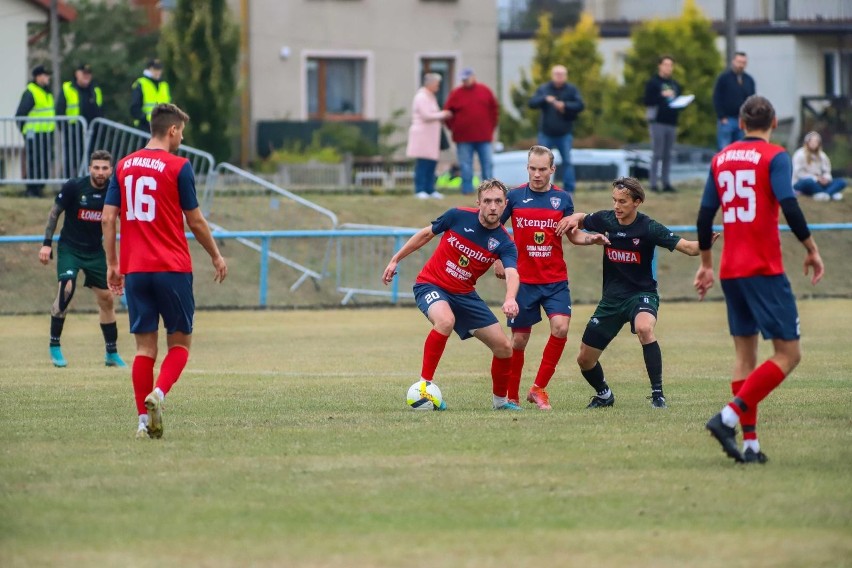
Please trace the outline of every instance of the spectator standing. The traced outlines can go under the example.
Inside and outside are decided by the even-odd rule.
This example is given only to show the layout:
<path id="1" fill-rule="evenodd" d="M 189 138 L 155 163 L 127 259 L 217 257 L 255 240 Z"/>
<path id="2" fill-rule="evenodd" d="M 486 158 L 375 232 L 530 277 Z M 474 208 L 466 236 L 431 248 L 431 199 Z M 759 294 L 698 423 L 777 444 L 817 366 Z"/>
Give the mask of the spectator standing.
<path id="1" fill-rule="evenodd" d="M 446 122 L 452 133 L 452 139 L 456 143 L 458 160 L 461 170 L 462 184 L 461 189 L 463 194 L 472 194 L 474 190 L 473 179 L 473 159 L 474 151 L 478 155 L 481 169 L 481 179 L 486 180 L 492 178 L 492 143 L 493 135 L 498 123 L 499 109 L 497 101 L 490 89 L 486 86 L 477 82 L 473 68 L 464 68 L 460 75 L 462 85 L 452 90 L 444 106 L 452 115 Z"/>
<path id="2" fill-rule="evenodd" d="M 756 92 L 755 80 L 745 71 L 747 63 L 747 55 L 743 52 L 736 52 L 730 67 L 719 75 L 716 80 L 713 93 L 713 102 L 717 117 L 717 146 L 720 151 L 729 144 L 743 139 L 745 133 L 739 126 L 739 109 L 747 98 Z"/>
<path id="3" fill-rule="evenodd" d="M 419 88 L 414 97 L 412 105 L 412 123 L 410 127 L 406 152 L 407 156 L 415 159 L 414 182 L 415 196 L 420 199 L 426 199 L 430 198 L 443 199 L 444 195 L 435 190 L 435 173 L 440 151 L 440 145 L 442 122 L 453 114 L 446 110 L 441 110 L 436 97 L 442 78 L 438 73 L 426 73 L 423 80 L 423 86 Z"/>
<path id="4" fill-rule="evenodd" d="M 159 59 L 150 59 L 147 63 L 143 75 L 136 80 L 132 86 L 130 111 L 134 127 L 149 132 L 150 128 L 151 113 L 154 107 L 159 104 L 167 104 L 171 102 L 169 83 L 162 79 L 163 67 Z"/>
<path id="5" fill-rule="evenodd" d="M 822 149 L 822 140 L 819 133 L 812 131 L 805 135 L 803 146 L 793 154 L 793 168 L 792 181 L 794 190 L 804 195 L 811 196 L 816 201 L 827 201 L 831 199 L 838 201 L 843 199 L 842 191 L 846 186 L 846 182 L 843 178 L 833 179 L 831 172 L 831 163 L 829 158 Z"/>
<path id="6" fill-rule="evenodd" d="M 32 80 L 28 83 L 17 108 L 16 117 L 25 117 L 31 119 L 50 119 L 42 120 L 19 121 L 19 126 L 25 139 L 27 179 L 49 178 L 51 174 L 55 125 L 55 109 L 54 98 L 49 88 L 50 74 L 43 65 L 38 65 L 32 71 Z M 26 185 L 25 197 L 41 197 L 45 183 L 36 183 Z"/>
<path id="7" fill-rule="evenodd" d="M 73 79 L 63 83 L 56 106 L 56 115 L 65 115 L 70 117 L 82 116 L 90 126 L 92 121 L 103 116 L 103 96 L 101 88 L 94 83 L 91 66 L 85 63 L 78 66 L 75 70 Z M 79 122 L 70 119 L 63 129 L 63 148 L 64 174 L 69 177 L 76 175 L 78 166 L 80 166 L 83 156 L 85 141 L 83 137 L 83 130 Z"/>
<path id="8" fill-rule="evenodd" d="M 573 126 L 578 114 L 584 110 L 585 106 L 579 91 L 575 85 L 567 82 L 567 68 L 562 65 L 555 65 L 551 71 L 551 81 L 540 86 L 528 102 L 529 108 L 541 109 L 537 143 L 552 150 L 558 150 L 562 159 L 563 177 L 563 189 L 573 195 L 575 188 L 575 173 L 570 157 L 573 141 Z"/>
<path id="9" fill-rule="evenodd" d="M 680 110 L 669 106 L 671 102 L 681 94 L 681 86 L 672 78 L 675 60 L 670 55 L 662 55 L 658 61 L 658 72 L 646 83 L 644 97 L 644 104 L 646 108 L 646 117 L 649 123 L 649 127 L 652 150 L 652 156 L 649 179 L 651 192 L 659 192 L 658 179 L 662 181 L 664 192 L 676 192 L 671 185 L 670 180 L 671 156 L 676 137 L 677 123 Z"/>

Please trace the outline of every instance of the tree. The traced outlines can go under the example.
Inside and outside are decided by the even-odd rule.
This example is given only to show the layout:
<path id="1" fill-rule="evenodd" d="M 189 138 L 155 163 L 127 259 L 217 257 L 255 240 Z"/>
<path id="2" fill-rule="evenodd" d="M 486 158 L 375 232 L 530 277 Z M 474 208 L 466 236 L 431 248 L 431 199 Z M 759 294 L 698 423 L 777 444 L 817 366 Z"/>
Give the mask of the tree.
<path id="1" fill-rule="evenodd" d="M 575 138 L 601 135 L 603 127 L 603 102 L 605 93 L 615 89 L 615 80 L 602 74 L 603 59 L 597 48 L 598 29 L 591 14 L 583 13 L 574 28 L 564 30 L 558 37 L 553 33 L 551 16 L 548 12 L 539 16 L 539 25 L 534 37 L 535 53 L 530 70 L 530 78 L 522 69 L 520 83 L 510 88 L 511 101 L 517 112 L 517 117 L 506 111 L 501 119 L 501 136 L 506 143 L 527 145 L 537 134 L 540 110 L 529 108 L 527 103 L 538 87 L 550 80 L 550 71 L 554 65 L 563 64 L 569 69 L 569 82 L 577 85 L 587 109 L 579 115 L 574 132 Z"/>
<path id="2" fill-rule="evenodd" d="M 91 0 L 80 0 L 74 4 L 78 17 L 72 22 L 62 24 L 60 28 L 62 62 L 60 75 L 54 75 L 51 80 L 63 82 L 72 78 L 76 67 L 83 63 L 89 63 L 93 70 L 94 81 L 101 87 L 104 99 L 104 113 L 106 118 L 127 124 L 131 122 L 129 110 L 131 87 L 134 80 L 140 75 L 146 59 L 154 54 L 159 36 L 157 32 L 142 32 L 147 21 L 143 11 L 126 2 L 109 4 Z M 47 34 L 43 39 L 45 50 Z M 34 49 L 41 49 L 38 44 Z"/>
<path id="3" fill-rule="evenodd" d="M 187 143 L 209 152 L 219 161 L 228 159 L 232 151 L 231 118 L 235 107 L 236 83 L 235 75 L 239 49 L 238 29 L 231 19 L 225 0 L 209 0 L 205 2 L 178 0 L 169 23 L 162 33 L 160 50 L 171 88 L 172 100 L 191 116 L 191 122 L 185 134 Z"/>
<path id="4" fill-rule="evenodd" d="M 712 103 L 712 91 L 715 78 L 723 67 L 722 58 L 714 43 L 716 35 L 709 20 L 701 12 L 693 0 L 687 0 L 680 18 L 664 20 L 651 20 L 636 27 L 631 35 L 632 45 L 625 60 L 624 83 L 617 91 L 615 96 L 607 99 L 604 112 L 607 124 L 616 126 L 621 133 L 621 137 L 633 142 L 648 140 L 648 133 L 642 102 L 645 82 L 657 72 L 658 57 L 666 53 L 675 59 L 674 79 L 682 85 L 684 92 L 694 94 L 697 99 L 680 115 L 678 142 L 712 147 L 715 142 L 715 114 Z"/>

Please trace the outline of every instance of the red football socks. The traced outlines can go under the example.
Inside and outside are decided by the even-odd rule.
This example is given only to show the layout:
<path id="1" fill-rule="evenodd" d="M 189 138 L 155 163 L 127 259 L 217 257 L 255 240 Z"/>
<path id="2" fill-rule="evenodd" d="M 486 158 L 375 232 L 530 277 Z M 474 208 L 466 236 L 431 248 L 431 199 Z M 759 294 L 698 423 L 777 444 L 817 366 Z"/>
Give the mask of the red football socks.
<path id="1" fill-rule="evenodd" d="M 544 349 L 540 366 L 534 382 L 534 384 L 542 389 L 546 387 L 554 374 L 567 342 L 567 338 L 559 338 L 551 334 Z"/>
<path id="2" fill-rule="evenodd" d="M 778 365 L 771 360 L 767 360 L 753 371 L 746 379 L 744 383 L 735 396 L 735 400 L 728 405 L 735 411 L 742 421 L 746 413 L 753 410 L 756 412 L 757 405 L 784 380 L 785 374 Z"/>
<path id="3" fill-rule="evenodd" d="M 162 363 L 156 385 L 162 391 L 165 396 L 179 378 L 188 361 L 189 351 L 185 348 L 181 346 L 177 346 L 170 348 Z"/>
<path id="4" fill-rule="evenodd" d="M 525 351 L 521 350 L 513 349 L 508 386 L 508 399 L 516 401 L 519 400 L 519 392 L 521 379 L 525 356 Z"/>
<path id="5" fill-rule="evenodd" d="M 493 388 L 492 391 L 495 396 L 502 397 L 506 397 L 508 385 L 512 364 L 513 358 L 509 357 L 504 359 L 498 358 L 496 356 L 492 358 L 491 372 Z"/>
<path id="6" fill-rule="evenodd" d="M 432 382 L 436 370 L 446 346 L 449 336 L 445 336 L 434 329 L 432 329 L 426 339 L 424 344 L 423 359 L 421 373 L 421 378 Z"/>
<path id="7" fill-rule="evenodd" d="M 132 367 L 132 382 L 137 410 L 139 415 L 148 413 L 144 403 L 146 396 L 150 394 L 154 387 L 154 376 L 153 372 L 154 368 L 155 360 L 150 357 L 137 354 L 134 359 Z"/>

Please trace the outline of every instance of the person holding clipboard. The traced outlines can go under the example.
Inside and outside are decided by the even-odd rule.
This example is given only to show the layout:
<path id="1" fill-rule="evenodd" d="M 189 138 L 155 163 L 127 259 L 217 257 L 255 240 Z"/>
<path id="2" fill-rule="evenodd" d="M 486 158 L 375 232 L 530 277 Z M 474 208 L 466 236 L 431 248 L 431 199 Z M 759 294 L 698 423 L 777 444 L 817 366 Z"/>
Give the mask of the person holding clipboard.
<path id="1" fill-rule="evenodd" d="M 662 180 L 662 192 L 677 192 L 670 182 L 671 155 L 676 136 L 677 123 L 680 110 L 691 102 L 694 96 L 681 96 L 681 86 L 672 77 L 675 62 L 671 55 L 662 55 L 658 61 L 658 71 L 646 84 L 643 102 L 646 108 L 646 119 L 648 120 L 652 150 L 652 157 L 649 175 L 650 189 L 654 192 L 660 192 L 658 181 Z"/>

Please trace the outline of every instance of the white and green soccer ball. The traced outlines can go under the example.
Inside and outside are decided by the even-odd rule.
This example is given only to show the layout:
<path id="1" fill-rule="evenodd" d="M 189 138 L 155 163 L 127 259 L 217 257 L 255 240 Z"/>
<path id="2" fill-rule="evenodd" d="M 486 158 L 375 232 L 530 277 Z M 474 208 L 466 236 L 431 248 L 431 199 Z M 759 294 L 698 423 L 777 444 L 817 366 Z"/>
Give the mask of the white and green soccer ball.
<path id="1" fill-rule="evenodd" d="M 419 380 L 408 389 L 407 398 L 407 403 L 409 407 L 415 410 L 446 410 L 446 405 L 441 392 L 438 386 L 432 382 L 423 380 Z"/>

